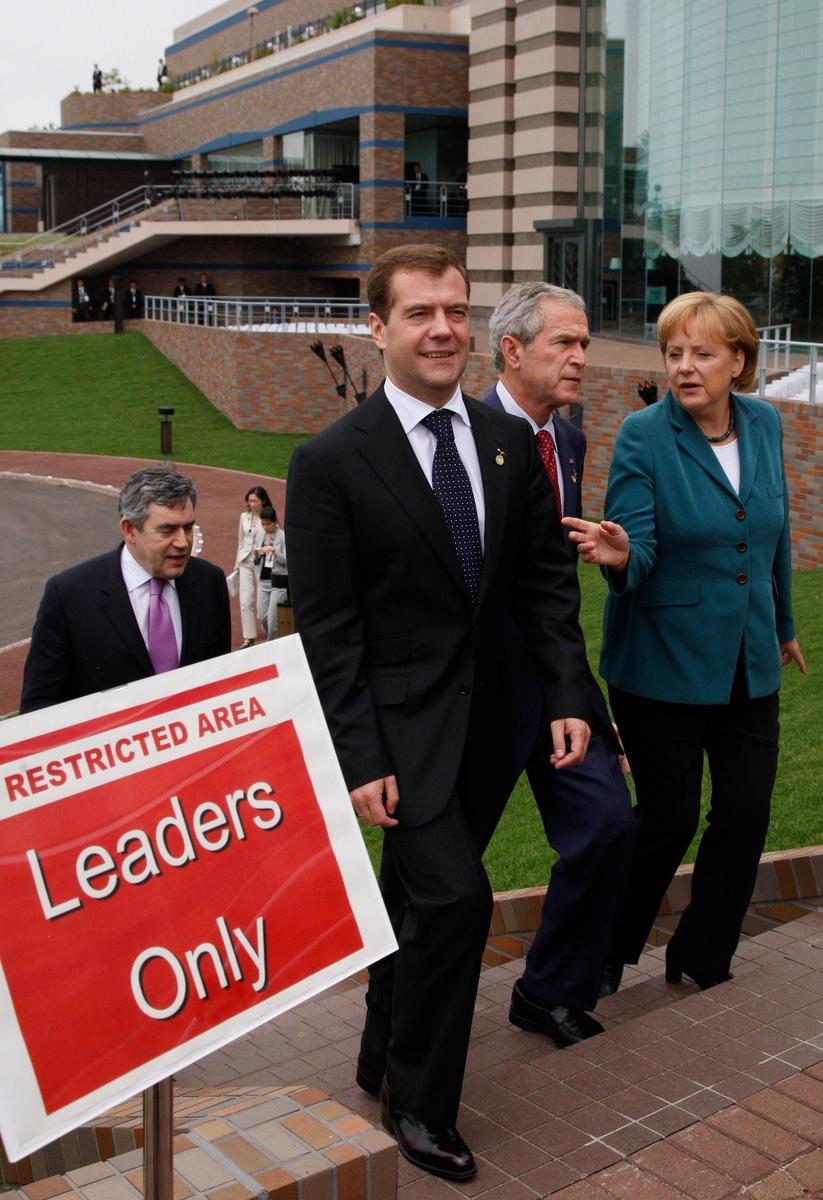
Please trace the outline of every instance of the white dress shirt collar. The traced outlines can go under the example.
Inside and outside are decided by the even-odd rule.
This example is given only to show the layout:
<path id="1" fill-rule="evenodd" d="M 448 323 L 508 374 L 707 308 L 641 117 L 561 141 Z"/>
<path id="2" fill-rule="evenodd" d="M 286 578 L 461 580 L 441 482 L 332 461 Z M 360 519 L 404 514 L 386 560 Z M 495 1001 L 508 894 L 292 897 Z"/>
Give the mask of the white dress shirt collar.
<path id="1" fill-rule="evenodd" d="M 121 559 L 121 570 L 127 590 L 130 594 L 137 588 L 145 584 L 153 577 L 134 557 L 126 544 L 123 545 Z M 172 588 L 176 587 L 176 580 L 166 580 Z"/>
<path id="2" fill-rule="evenodd" d="M 515 400 L 502 381 L 498 380 L 496 387 L 498 396 L 505 411 L 510 415 L 520 417 L 528 421 L 535 434 L 542 429 L 548 431 L 556 442 L 553 418 L 553 412 L 551 412 L 549 418 L 542 426 L 537 424 L 534 420 Z"/>
<path id="3" fill-rule="evenodd" d="M 145 643 L 148 648 L 148 617 L 150 594 L 149 583 L 152 576 L 132 555 L 127 544 L 124 544 L 121 555 L 121 571 L 138 627 Z M 170 613 L 179 655 L 182 649 L 182 619 L 179 596 L 176 586 L 176 580 L 166 580 L 170 590 L 163 590 L 163 595 Z"/>
<path id="4" fill-rule="evenodd" d="M 390 381 L 387 376 L 384 382 L 385 393 L 388 401 L 398 418 L 412 450 L 430 486 L 432 482 L 436 437 L 421 421 L 437 409 L 403 391 Z M 455 445 L 468 475 L 475 503 L 482 546 L 485 538 L 485 504 L 482 478 L 477 450 L 467 408 L 458 385 L 453 395 L 442 408 L 454 413 L 457 419 L 453 421 L 453 429 Z"/>
<path id="5" fill-rule="evenodd" d="M 386 377 L 384 387 L 387 398 L 398 417 L 407 436 L 428 414 L 435 410 L 433 406 L 405 392 Z M 459 385 L 458 384 L 453 395 L 442 408 L 454 412 L 469 429 L 471 428 L 469 418 Z"/>

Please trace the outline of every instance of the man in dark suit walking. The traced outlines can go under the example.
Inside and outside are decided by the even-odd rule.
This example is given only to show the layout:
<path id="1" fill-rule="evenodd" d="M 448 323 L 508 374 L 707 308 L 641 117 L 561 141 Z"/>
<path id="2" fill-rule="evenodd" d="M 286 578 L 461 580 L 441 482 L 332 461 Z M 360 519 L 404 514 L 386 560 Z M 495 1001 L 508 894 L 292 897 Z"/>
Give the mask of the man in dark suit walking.
<path id="1" fill-rule="evenodd" d="M 407 1159 L 425 1170 L 461 1181 L 475 1174 L 475 1159 L 455 1128 L 483 948 L 488 934 L 493 897 L 480 859 L 504 805 L 511 774 L 503 685 L 505 672 L 503 625 L 507 597 L 533 655 L 545 705 L 551 759 L 558 771 L 583 761 L 589 737 L 588 677 L 578 615 L 579 593 L 548 482 L 526 424 L 464 398 L 457 384 L 467 361 L 469 337 L 468 277 L 460 262 L 443 246 L 401 246 L 378 257 L 367 282 L 372 336 L 383 353 L 386 380 L 369 399 L 294 452 L 287 481 L 286 536 L 295 616 L 355 811 L 364 822 L 384 827 L 381 887 L 400 950 L 372 968 L 357 1079 L 363 1088 L 381 1096 L 382 1119 Z"/>
<path id="2" fill-rule="evenodd" d="M 520 632 L 510 622 L 508 638 L 515 774 L 511 785 L 525 767 L 549 842 L 558 851 L 538 930 L 527 957 L 524 975 L 514 986 L 509 1019 L 519 1027 L 546 1033 L 562 1048 L 602 1032 L 602 1026 L 585 1010 L 594 1008 L 599 996 L 612 920 L 630 860 L 636 826 L 620 763 L 621 752 L 599 687 L 589 672 L 589 688 L 594 722 L 586 761 L 560 773 L 553 769 L 545 749 L 543 700 Z M 585 301 L 574 292 L 541 282 L 513 285 L 489 319 L 491 355 L 501 379 L 482 401 L 491 408 L 520 418 L 532 431 L 558 506 L 564 516 L 581 517 L 586 438 L 581 430 L 559 415 L 558 408 L 578 401 L 589 339 Z M 566 540 L 571 560 L 576 562 L 576 549 Z"/>
<path id="3" fill-rule="evenodd" d="M 48 579 L 37 615 L 25 667 L 20 712 L 29 712 L 226 653 L 230 650 L 230 619 L 227 587 L 222 571 L 210 563 L 192 557 L 196 492 L 193 480 L 162 464 L 134 472 L 120 492 L 119 507 L 123 546 L 80 564 Z"/>

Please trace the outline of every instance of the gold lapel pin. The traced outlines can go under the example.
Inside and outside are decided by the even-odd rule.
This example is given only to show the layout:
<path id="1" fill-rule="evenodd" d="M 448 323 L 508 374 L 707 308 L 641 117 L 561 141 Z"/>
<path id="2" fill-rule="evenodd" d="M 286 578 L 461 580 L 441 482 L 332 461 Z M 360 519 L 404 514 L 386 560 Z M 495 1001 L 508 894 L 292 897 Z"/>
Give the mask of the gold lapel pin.
<path id="1" fill-rule="evenodd" d="M 499 447 L 496 454 L 495 461 L 498 466 L 503 466 L 505 461 L 504 451 Z"/>

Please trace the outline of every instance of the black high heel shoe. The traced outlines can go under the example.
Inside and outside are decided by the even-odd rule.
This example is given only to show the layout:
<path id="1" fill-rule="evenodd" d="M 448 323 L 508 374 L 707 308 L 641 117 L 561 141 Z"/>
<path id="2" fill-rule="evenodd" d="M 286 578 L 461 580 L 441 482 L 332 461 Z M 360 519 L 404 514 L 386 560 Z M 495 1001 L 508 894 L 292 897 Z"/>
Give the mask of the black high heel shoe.
<path id="1" fill-rule="evenodd" d="M 672 955 L 667 951 L 666 956 L 665 979 L 667 983 L 680 984 L 684 975 L 694 983 L 700 991 L 704 991 L 721 983 L 731 980 L 734 976 L 730 972 L 724 976 L 703 976 L 692 972 L 685 967 Z"/>

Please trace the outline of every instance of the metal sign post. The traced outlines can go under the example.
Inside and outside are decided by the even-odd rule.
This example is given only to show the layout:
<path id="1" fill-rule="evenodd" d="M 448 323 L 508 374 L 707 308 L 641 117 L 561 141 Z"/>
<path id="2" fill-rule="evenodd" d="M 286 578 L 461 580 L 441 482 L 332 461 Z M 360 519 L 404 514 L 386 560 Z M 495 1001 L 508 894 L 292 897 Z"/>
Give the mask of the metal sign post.
<path id="1" fill-rule="evenodd" d="M 170 1077 L 154 1085 L 143 1092 L 143 1113 L 144 1135 L 143 1161 L 144 1167 L 144 1200 L 173 1200 L 173 1188 L 172 1144 L 173 1136 L 173 1079 Z"/>

